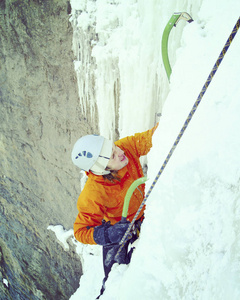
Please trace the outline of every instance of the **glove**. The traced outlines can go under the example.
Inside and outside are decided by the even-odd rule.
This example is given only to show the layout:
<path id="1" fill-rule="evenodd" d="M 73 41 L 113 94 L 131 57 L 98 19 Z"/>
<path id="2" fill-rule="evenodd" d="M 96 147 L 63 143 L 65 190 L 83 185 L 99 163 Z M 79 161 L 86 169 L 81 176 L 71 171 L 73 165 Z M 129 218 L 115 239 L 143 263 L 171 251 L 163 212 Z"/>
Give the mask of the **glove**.
<path id="1" fill-rule="evenodd" d="M 108 222 L 103 221 L 103 224 L 94 228 L 93 236 L 94 240 L 97 244 L 105 246 L 106 245 L 119 243 L 127 230 L 130 224 L 130 222 L 129 221 L 123 222 L 119 222 L 113 225 L 112 225 Z"/>

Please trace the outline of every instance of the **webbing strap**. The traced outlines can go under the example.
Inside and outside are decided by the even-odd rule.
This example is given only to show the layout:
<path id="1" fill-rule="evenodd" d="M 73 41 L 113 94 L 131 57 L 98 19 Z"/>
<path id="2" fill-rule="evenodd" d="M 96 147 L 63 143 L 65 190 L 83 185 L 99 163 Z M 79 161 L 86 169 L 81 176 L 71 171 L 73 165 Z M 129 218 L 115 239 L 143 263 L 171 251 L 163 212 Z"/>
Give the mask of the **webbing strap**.
<path id="1" fill-rule="evenodd" d="M 151 192 L 170 159 L 175 149 L 184 133 L 194 114 L 204 95 L 215 74 L 223 59 L 227 51 L 237 32 L 240 26 L 240 16 L 234 27 L 226 43 L 210 73 L 203 87 L 186 120 L 182 128 L 166 158 L 158 173 L 153 182 L 140 206 L 127 230 L 120 243 L 122 245 L 121 246 L 115 257 L 116 262 L 119 254 L 127 240 L 128 235 L 132 227 L 143 207 Z"/>

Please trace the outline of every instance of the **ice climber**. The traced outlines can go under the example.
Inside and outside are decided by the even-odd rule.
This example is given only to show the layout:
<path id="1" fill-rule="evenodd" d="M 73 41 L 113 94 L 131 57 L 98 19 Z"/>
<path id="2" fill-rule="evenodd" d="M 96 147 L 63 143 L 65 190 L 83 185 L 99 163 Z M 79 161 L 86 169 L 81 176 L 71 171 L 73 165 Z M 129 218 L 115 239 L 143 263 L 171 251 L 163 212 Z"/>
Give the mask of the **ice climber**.
<path id="1" fill-rule="evenodd" d="M 108 275 L 115 260 L 114 259 L 119 247 L 119 243 L 124 235 L 135 215 L 144 197 L 144 193 L 145 185 L 140 185 L 133 193 L 129 206 L 127 218 L 128 223 L 121 223 L 121 219 L 124 200 L 127 191 L 130 186 L 135 180 L 144 176 L 140 161 L 140 157 L 146 155 L 152 146 L 152 137 L 154 132 L 158 125 L 147 131 L 123 138 L 113 143 L 113 142 L 101 136 L 95 135 L 87 135 L 80 138 L 75 144 L 72 151 L 72 160 L 75 165 L 85 171 L 88 179 L 78 199 L 77 206 L 79 212 L 74 224 L 74 234 L 76 239 L 80 242 L 86 244 L 97 244 L 103 246 L 103 263 L 105 276 L 101 293 L 103 293 Z M 132 251 L 128 251 L 128 246 L 137 239 L 144 216 L 144 206 L 140 213 L 129 238 L 122 250 L 119 257 L 118 263 L 129 264 Z"/>

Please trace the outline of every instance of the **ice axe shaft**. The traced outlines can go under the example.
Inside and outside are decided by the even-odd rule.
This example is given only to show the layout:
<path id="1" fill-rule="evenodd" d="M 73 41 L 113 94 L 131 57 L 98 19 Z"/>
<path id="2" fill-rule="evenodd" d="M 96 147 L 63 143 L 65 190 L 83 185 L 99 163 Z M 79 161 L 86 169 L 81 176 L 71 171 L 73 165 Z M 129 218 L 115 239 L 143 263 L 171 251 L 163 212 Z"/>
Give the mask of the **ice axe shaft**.
<path id="1" fill-rule="evenodd" d="M 130 200 L 134 191 L 139 185 L 143 184 L 148 180 L 147 177 L 141 177 L 134 181 L 130 186 L 126 194 L 124 199 L 124 203 L 123 207 L 122 214 L 121 222 L 126 222 L 127 218 L 127 216 Z"/>
<path id="2" fill-rule="evenodd" d="M 168 80 L 170 80 L 170 76 L 172 72 L 169 60 L 168 53 L 168 40 L 170 32 L 174 25 L 175 26 L 176 26 L 180 20 L 184 20 L 190 23 L 190 22 L 194 21 L 193 20 L 189 14 L 185 12 L 181 12 L 177 13 L 174 13 L 171 17 L 169 21 L 165 27 L 162 38 L 162 57 L 165 69 L 167 74 Z"/>

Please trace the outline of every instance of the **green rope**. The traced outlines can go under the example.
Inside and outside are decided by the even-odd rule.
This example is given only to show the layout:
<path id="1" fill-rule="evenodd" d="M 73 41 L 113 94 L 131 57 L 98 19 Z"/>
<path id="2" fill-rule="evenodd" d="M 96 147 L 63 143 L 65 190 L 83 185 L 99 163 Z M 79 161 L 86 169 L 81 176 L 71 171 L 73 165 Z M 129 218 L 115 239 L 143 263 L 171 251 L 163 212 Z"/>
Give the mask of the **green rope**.
<path id="1" fill-rule="evenodd" d="M 216 62 L 202 89 L 187 118 L 182 128 L 166 158 L 160 170 L 154 180 L 147 194 L 141 204 L 126 232 L 121 241 L 120 244 L 121 245 L 115 257 L 116 262 L 120 253 L 127 240 L 128 235 L 132 227 L 143 207 L 151 192 L 170 159 L 174 151 L 185 131 L 195 112 L 205 93 L 214 76 L 224 57 L 239 28 L 240 26 L 240 16 L 232 31 L 227 41 Z"/>

